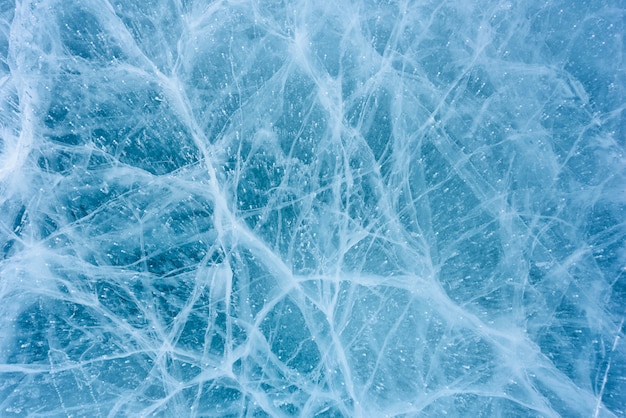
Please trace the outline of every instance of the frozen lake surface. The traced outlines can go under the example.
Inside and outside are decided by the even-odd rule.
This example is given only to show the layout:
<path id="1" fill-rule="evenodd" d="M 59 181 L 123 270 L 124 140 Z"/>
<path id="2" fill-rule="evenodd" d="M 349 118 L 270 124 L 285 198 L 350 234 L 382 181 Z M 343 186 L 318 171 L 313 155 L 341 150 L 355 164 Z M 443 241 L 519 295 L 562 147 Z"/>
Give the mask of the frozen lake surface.
<path id="1" fill-rule="evenodd" d="M 626 414 L 626 9 L 623 0 L 442 0 L 318 0 L 0 0 L 0 417 L 620 417 Z"/>

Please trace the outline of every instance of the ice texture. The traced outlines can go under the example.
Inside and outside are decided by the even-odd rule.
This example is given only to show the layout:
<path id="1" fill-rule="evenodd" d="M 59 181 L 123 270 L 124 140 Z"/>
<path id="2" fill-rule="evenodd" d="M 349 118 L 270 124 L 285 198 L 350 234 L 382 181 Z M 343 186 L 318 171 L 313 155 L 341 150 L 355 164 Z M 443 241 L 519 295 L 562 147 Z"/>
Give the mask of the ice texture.
<path id="1" fill-rule="evenodd" d="M 0 417 L 618 417 L 626 415 L 626 8 L 622 0 L 388 0 L 0 0 Z"/>

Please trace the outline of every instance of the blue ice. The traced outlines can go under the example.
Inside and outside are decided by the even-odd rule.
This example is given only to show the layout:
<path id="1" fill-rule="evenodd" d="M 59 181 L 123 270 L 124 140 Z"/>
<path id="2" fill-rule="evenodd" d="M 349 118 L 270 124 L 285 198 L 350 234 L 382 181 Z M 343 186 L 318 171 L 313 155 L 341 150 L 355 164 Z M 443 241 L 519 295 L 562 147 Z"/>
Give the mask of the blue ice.
<path id="1" fill-rule="evenodd" d="M 0 417 L 618 417 L 626 415 L 626 71 L 626 8 L 622 0 L 572 1 L 442 0 L 320 0 L 0 0 Z"/>

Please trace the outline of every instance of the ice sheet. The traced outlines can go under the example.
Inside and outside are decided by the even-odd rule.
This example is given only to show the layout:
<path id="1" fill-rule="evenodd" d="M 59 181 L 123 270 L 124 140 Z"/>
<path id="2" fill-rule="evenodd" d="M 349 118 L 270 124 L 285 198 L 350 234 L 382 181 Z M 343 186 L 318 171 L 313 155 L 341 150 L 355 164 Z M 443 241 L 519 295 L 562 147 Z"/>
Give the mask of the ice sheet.
<path id="1" fill-rule="evenodd" d="M 623 342 L 626 313 L 626 9 L 621 0 L 567 1 L 381 1 L 5 0 L 0 3 L 0 416 L 59 417 L 187 416 L 202 417 L 617 417 L 626 414 L 626 347 Z"/>

